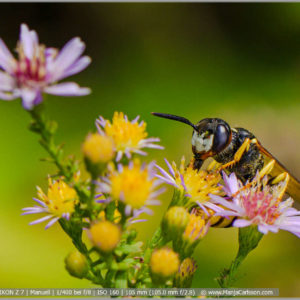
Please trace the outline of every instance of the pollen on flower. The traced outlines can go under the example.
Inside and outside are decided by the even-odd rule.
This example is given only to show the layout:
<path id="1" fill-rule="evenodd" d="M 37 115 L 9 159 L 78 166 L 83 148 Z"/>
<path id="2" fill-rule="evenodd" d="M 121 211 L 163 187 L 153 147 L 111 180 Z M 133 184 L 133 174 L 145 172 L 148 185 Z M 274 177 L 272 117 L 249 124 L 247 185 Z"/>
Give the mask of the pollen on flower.
<path id="1" fill-rule="evenodd" d="M 66 214 L 71 215 L 74 211 L 75 204 L 78 200 L 78 197 L 76 191 L 65 183 L 62 179 L 57 180 L 53 181 L 49 178 L 48 191 L 47 195 L 43 192 L 41 188 L 37 187 L 38 193 L 38 197 L 46 204 L 48 208 L 50 213 L 56 216 L 62 217 Z"/>
<path id="2" fill-rule="evenodd" d="M 133 120 L 129 121 L 127 116 L 122 112 L 115 112 L 113 116 L 112 122 L 106 120 L 102 117 L 96 120 L 96 125 L 100 134 L 105 135 L 113 139 L 116 149 L 117 154 L 116 159 L 118 161 L 122 158 L 125 153 L 127 158 L 131 158 L 131 153 L 136 153 L 142 155 L 146 155 L 146 153 L 140 149 L 145 148 L 149 148 L 164 149 L 160 146 L 153 143 L 160 142 L 159 138 L 147 138 L 148 134 L 146 130 L 146 124 L 144 121 L 138 122 L 139 116 Z"/>
<path id="3" fill-rule="evenodd" d="M 131 148 L 137 147 L 140 141 L 147 137 L 146 127 L 146 123 L 144 121 L 141 125 L 137 122 L 132 123 L 124 116 L 123 112 L 115 112 L 111 123 L 110 121 L 107 121 L 104 128 L 105 133 L 109 136 L 114 140 L 118 150 L 124 150 L 128 147 L 133 147 Z"/>
<path id="4" fill-rule="evenodd" d="M 172 249 L 165 247 L 164 248 L 158 249 L 153 251 L 151 258 L 150 263 L 151 272 L 155 275 L 166 278 L 170 277 L 175 274 L 178 270 L 179 266 L 180 263 L 178 254 L 173 251 Z"/>
<path id="5" fill-rule="evenodd" d="M 71 215 L 75 209 L 75 205 L 78 201 L 78 197 L 76 191 L 71 187 L 64 182 L 63 177 L 57 180 L 53 180 L 49 177 L 48 191 L 46 195 L 41 188 L 37 187 L 38 198 L 32 198 L 41 206 L 38 206 L 23 208 L 23 215 L 32 214 L 46 213 L 47 215 L 41 218 L 30 223 L 30 225 L 40 223 L 44 221 L 49 220 L 49 221 L 45 228 L 48 228 L 61 218 L 69 219 Z"/>
<path id="6" fill-rule="evenodd" d="M 89 235 L 92 242 L 98 249 L 104 252 L 109 252 L 113 250 L 117 245 L 119 242 L 121 238 L 121 231 L 119 227 L 115 224 L 111 222 L 107 221 L 101 221 L 92 225 L 89 231 Z"/>
<path id="7" fill-rule="evenodd" d="M 134 209 L 138 209 L 145 205 L 146 201 L 150 198 L 154 183 L 155 179 L 150 177 L 148 168 L 142 168 L 140 160 L 134 160 L 132 164 L 128 166 L 124 166 L 121 172 L 113 172 L 110 177 L 111 183 L 111 194 L 114 199 L 120 199 L 124 201 L 124 203 L 130 206 Z"/>
<path id="8" fill-rule="evenodd" d="M 95 134 L 89 134 L 84 142 L 82 146 L 82 150 L 85 157 L 95 164 L 100 163 L 105 163 L 111 160 L 115 154 L 113 141 L 110 137 L 101 135 L 97 133 L 93 133 Z"/>
<path id="9" fill-rule="evenodd" d="M 214 173 L 210 173 L 204 170 L 197 170 L 193 169 L 193 165 L 192 161 L 186 168 L 185 163 L 185 157 L 182 157 L 181 162 L 179 168 L 174 161 L 172 165 L 166 160 L 169 172 L 168 174 L 165 170 L 158 166 L 157 167 L 160 171 L 162 175 L 156 176 L 168 184 L 172 185 L 176 188 L 187 197 L 191 199 L 186 204 L 187 207 L 191 207 L 195 203 L 204 203 L 210 200 L 210 194 L 219 194 L 221 190 L 221 186 L 219 184 L 222 178 L 220 174 L 216 172 Z"/>

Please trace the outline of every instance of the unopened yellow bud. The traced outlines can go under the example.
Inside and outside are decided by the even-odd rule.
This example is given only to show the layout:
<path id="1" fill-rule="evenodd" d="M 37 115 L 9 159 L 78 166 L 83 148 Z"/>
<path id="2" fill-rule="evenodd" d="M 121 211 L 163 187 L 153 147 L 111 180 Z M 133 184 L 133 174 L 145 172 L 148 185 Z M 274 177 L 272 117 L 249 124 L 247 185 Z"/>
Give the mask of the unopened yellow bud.
<path id="1" fill-rule="evenodd" d="M 78 251 L 76 250 L 71 252 L 70 252 L 66 258 L 65 259 L 65 266 L 67 270 L 70 274 L 71 275 L 78 278 L 82 278 L 87 274 L 88 270 L 88 264 L 85 256 Z"/>
<path id="2" fill-rule="evenodd" d="M 84 155 L 91 163 L 95 164 L 102 163 L 106 163 L 112 159 L 115 153 L 114 148 L 113 140 L 109 137 L 95 133 L 88 135 L 83 144 L 82 149 Z"/>
<path id="3" fill-rule="evenodd" d="M 168 278 L 172 276 L 177 272 L 179 267 L 179 263 L 180 263 L 178 254 L 173 251 L 172 249 L 165 247 L 160 249 L 154 250 L 151 257 L 150 262 L 151 273 L 155 276 L 157 276 L 163 278 Z"/>
<path id="4" fill-rule="evenodd" d="M 91 226 L 90 231 L 90 237 L 92 242 L 100 251 L 105 252 L 110 252 L 115 249 L 121 238 L 121 231 L 119 227 L 115 224 L 111 222 L 107 221 L 101 221 Z"/>
<path id="5" fill-rule="evenodd" d="M 181 235 L 185 228 L 189 220 L 190 215 L 184 207 L 174 206 L 173 205 L 166 213 L 164 217 L 163 224 L 163 229 L 167 237 L 174 240 L 180 235 Z"/>
<path id="6" fill-rule="evenodd" d="M 194 214 L 190 214 L 189 222 L 188 223 L 183 234 L 183 239 L 189 242 L 189 243 L 193 243 L 203 238 L 206 234 L 208 230 L 208 227 L 206 223 L 204 218 L 197 216 Z"/>
<path id="7" fill-rule="evenodd" d="M 189 287 L 191 284 L 193 276 L 197 268 L 197 265 L 195 260 L 191 258 L 187 257 L 189 258 L 185 258 L 180 265 L 180 266 L 175 278 L 176 286 L 177 287 Z"/>

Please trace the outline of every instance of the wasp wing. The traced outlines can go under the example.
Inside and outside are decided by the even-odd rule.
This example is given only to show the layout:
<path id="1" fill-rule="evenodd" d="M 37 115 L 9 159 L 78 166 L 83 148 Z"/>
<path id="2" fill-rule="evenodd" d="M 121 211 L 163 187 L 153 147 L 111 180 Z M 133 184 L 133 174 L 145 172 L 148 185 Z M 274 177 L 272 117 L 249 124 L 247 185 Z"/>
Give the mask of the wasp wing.
<path id="1" fill-rule="evenodd" d="M 267 160 L 273 159 L 275 160 L 275 164 L 270 174 L 271 176 L 275 177 L 279 175 L 280 173 L 287 172 L 289 175 L 289 180 L 286 192 L 295 200 L 299 201 L 300 203 L 300 183 L 298 179 L 294 176 L 291 173 L 283 164 L 279 162 L 279 160 L 275 157 L 266 149 L 259 143 L 258 142 L 258 147 L 260 151 L 264 156 L 266 161 Z"/>

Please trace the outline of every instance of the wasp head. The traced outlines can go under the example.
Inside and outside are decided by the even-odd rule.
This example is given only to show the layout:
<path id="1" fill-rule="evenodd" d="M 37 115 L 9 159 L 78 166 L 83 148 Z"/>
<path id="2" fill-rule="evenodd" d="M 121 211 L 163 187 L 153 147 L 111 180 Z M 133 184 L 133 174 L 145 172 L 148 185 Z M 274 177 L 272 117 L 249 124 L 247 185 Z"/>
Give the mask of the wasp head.
<path id="1" fill-rule="evenodd" d="M 182 117 L 177 116 L 168 114 L 156 113 L 152 113 L 153 115 L 161 117 L 178 121 L 189 125 L 193 127 L 192 144 L 192 150 L 196 158 L 202 160 L 215 155 L 219 153 L 228 146 L 231 140 L 231 128 L 224 120 L 216 118 L 206 118 L 200 121 L 196 124 L 194 124 L 187 119 Z"/>

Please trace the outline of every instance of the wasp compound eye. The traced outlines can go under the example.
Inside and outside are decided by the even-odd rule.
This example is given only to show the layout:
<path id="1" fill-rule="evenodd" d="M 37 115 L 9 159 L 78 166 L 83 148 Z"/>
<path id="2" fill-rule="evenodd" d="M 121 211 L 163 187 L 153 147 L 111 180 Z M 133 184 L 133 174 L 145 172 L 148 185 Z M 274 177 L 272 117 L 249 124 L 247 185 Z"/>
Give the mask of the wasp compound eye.
<path id="1" fill-rule="evenodd" d="M 216 154 L 217 153 L 221 151 L 227 146 L 230 141 L 231 133 L 229 126 L 226 126 L 226 124 L 221 124 L 217 126 L 214 135 L 213 150 Z"/>

